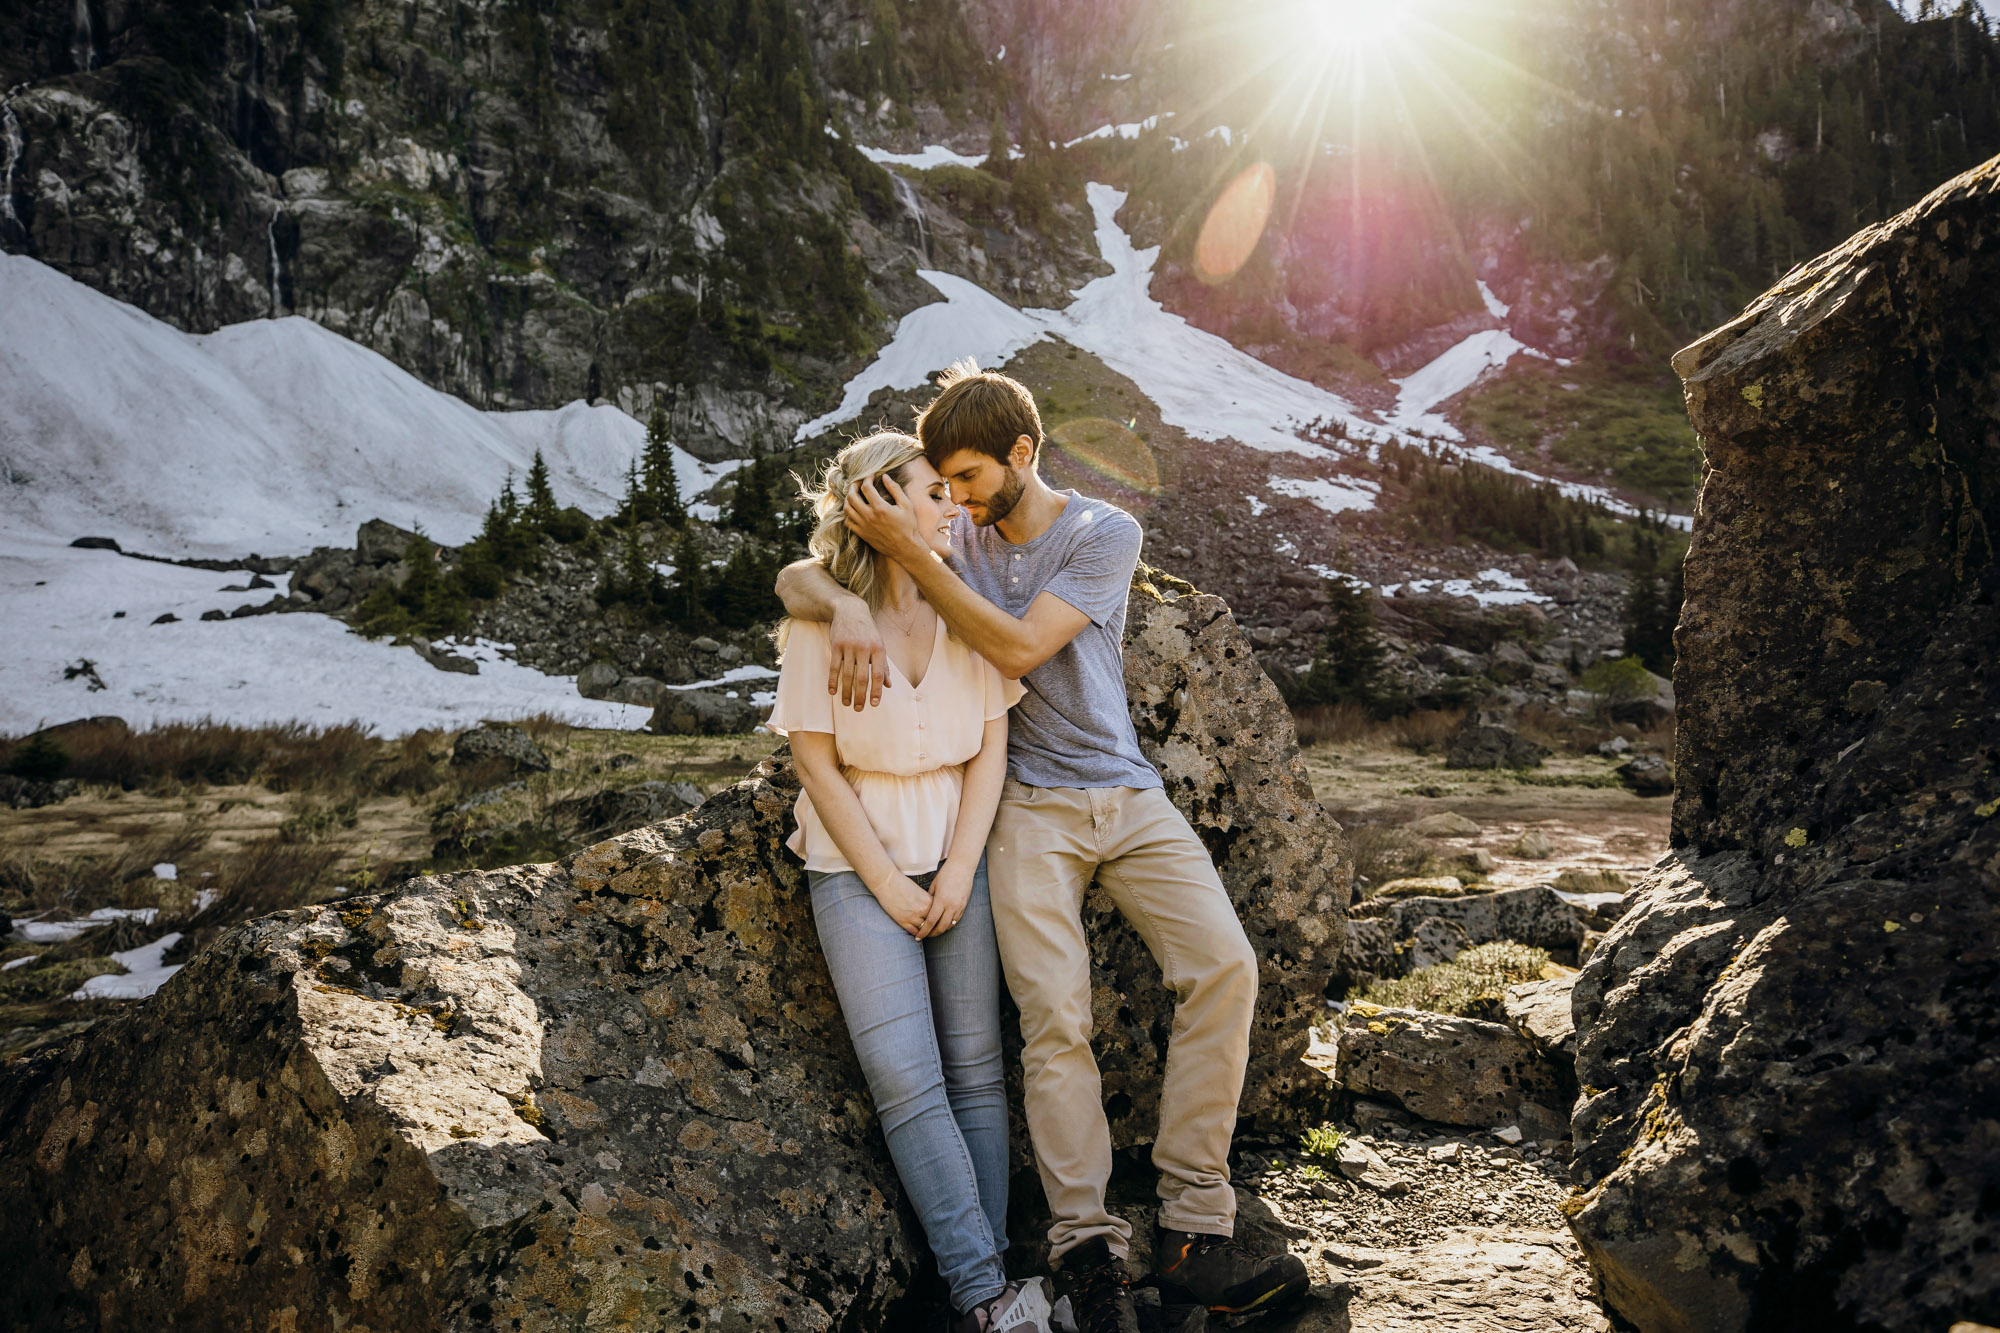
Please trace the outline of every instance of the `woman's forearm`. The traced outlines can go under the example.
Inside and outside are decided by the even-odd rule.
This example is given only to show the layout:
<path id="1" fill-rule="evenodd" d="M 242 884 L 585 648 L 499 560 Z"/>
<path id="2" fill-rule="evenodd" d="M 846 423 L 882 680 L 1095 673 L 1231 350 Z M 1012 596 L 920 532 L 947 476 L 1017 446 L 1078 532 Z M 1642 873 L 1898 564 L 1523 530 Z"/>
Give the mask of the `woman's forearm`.
<path id="1" fill-rule="evenodd" d="M 844 858 L 873 892 L 902 873 L 885 849 L 850 782 L 840 773 L 831 735 L 805 731 L 792 736 L 796 769 L 815 813 Z"/>
<path id="2" fill-rule="evenodd" d="M 983 852 L 995 815 L 1006 772 L 1007 720 L 1004 715 L 985 724 L 981 750 L 968 763 L 964 774 L 960 802 L 948 861 L 975 867 Z"/>

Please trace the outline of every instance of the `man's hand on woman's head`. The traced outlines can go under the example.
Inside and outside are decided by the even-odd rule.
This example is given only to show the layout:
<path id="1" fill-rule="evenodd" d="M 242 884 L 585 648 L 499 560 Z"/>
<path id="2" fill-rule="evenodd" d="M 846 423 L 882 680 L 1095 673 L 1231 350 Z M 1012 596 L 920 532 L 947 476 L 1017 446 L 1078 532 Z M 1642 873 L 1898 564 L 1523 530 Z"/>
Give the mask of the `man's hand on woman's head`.
<path id="1" fill-rule="evenodd" d="M 848 528 L 874 549 L 889 558 L 908 563 L 932 558 L 931 550 L 918 529 L 916 518 L 906 493 L 893 477 L 885 474 L 864 479 L 849 488 L 843 505 L 843 517 Z"/>
<path id="2" fill-rule="evenodd" d="M 880 703 L 883 690 L 890 686 L 886 648 L 866 604 L 857 597 L 848 596 L 836 607 L 829 629 L 832 654 L 829 666 L 828 692 L 837 696 L 839 705 L 860 711 L 868 706 Z"/>

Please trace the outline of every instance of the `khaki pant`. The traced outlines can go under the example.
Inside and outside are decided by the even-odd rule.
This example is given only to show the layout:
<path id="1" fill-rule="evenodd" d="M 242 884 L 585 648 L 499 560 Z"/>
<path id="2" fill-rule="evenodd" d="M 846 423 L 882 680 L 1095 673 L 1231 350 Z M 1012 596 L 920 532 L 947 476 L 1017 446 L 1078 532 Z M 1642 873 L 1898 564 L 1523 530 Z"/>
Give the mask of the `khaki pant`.
<path id="1" fill-rule="evenodd" d="M 1227 1235 L 1233 1232 L 1235 1205 L 1227 1159 L 1244 1077 L 1258 982 L 1255 956 L 1204 846 L 1161 789 L 1038 788 L 1007 780 L 989 841 L 988 869 L 994 919 L 1006 980 L 1021 1013 L 1026 1115 L 1041 1179 L 1055 1220 L 1050 1235 L 1053 1256 L 1100 1235 L 1115 1253 L 1128 1256 L 1131 1227 L 1106 1208 L 1112 1149 L 1090 1037 L 1092 1024 L 1088 947 L 1080 915 L 1085 892 L 1094 877 L 1148 946 L 1176 998 L 1153 1161 L 1160 1172 L 1161 1225 L 1188 1232 Z"/>

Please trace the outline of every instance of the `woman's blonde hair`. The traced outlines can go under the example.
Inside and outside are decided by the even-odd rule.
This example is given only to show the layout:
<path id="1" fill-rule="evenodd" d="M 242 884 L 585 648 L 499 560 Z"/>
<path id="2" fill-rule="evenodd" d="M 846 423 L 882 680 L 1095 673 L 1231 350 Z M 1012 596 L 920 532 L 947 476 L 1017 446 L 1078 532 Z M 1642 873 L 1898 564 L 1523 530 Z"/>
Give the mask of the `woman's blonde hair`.
<path id="1" fill-rule="evenodd" d="M 876 552 L 847 526 L 842 513 L 849 490 L 866 479 L 889 475 L 903 484 L 908 465 L 923 458 L 923 447 L 917 437 L 883 430 L 852 441 L 824 466 L 815 484 L 800 482 L 800 496 L 809 504 L 816 523 L 806 546 L 838 584 L 862 598 L 872 611 L 878 606 L 885 590 Z M 781 621 L 774 636 L 779 654 L 783 654 L 791 622 L 789 618 Z"/>

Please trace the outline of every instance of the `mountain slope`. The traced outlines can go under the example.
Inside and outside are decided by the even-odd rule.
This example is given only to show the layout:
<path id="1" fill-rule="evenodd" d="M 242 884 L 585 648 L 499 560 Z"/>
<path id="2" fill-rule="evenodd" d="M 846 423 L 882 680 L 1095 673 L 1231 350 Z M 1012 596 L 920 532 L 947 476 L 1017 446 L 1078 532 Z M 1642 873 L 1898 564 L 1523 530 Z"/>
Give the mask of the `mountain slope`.
<path id="1" fill-rule="evenodd" d="M 643 448 L 645 428 L 614 406 L 577 403 L 546 411 L 484 412 L 425 385 L 380 355 L 303 318 L 260 320 L 190 336 L 23 256 L 0 255 L 0 326 L 33 333 L 0 342 L 0 461 L 10 482 L 0 492 L 9 528 L 59 537 L 102 535 L 155 554 L 218 556 L 299 554 L 321 543 L 347 544 L 359 522 L 376 517 L 413 525 L 450 544 L 469 540 L 510 472 L 523 478 L 537 449 L 544 453 L 558 500 L 600 515 L 616 507 L 629 466 Z M 700 495 L 730 470 L 675 451 L 682 494 Z"/>

